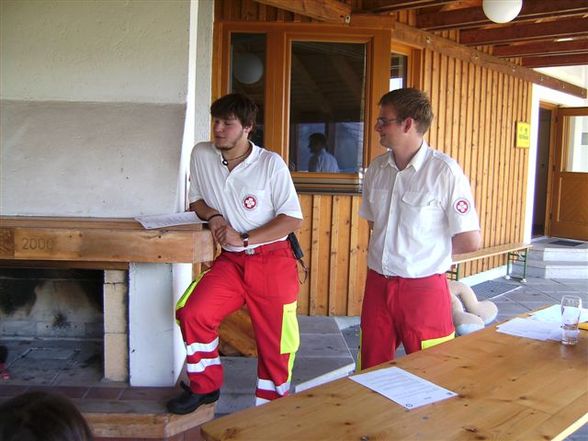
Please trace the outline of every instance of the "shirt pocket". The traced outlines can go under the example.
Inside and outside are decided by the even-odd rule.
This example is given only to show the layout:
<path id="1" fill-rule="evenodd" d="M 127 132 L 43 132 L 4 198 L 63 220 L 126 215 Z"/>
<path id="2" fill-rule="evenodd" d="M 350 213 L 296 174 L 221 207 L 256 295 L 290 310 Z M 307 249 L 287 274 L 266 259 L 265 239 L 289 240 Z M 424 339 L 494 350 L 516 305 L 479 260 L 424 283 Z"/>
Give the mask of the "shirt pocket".
<path id="1" fill-rule="evenodd" d="M 272 214 L 273 211 L 271 201 L 269 197 L 269 192 L 264 189 L 258 189 L 251 187 L 243 186 L 239 192 L 239 198 L 237 202 L 240 210 L 247 218 L 254 220 L 266 220 L 267 216 Z"/>
<path id="2" fill-rule="evenodd" d="M 422 233 L 436 231 L 442 228 L 443 224 L 444 214 L 439 202 L 432 193 L 424 192 L 407 192 L 401 197 L 400 210 L 400 223 L 412 231 Z"/>

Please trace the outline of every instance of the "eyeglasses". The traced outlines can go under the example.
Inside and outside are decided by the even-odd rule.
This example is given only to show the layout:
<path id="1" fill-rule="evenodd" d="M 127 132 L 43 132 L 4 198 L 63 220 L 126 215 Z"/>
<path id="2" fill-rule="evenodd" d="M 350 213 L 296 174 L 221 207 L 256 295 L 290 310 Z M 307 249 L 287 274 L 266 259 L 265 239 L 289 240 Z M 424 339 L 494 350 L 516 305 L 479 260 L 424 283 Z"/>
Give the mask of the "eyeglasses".
<path id="1" fill-rule="evenodd" d="M 394 118 L 389 119 L 382 117 L 378 117 L 376 120 L 376 126 L 384 127 L 387 126 L 392 123 L 395 122 L 401 123 L 403 120 L 404 119 Z"/>

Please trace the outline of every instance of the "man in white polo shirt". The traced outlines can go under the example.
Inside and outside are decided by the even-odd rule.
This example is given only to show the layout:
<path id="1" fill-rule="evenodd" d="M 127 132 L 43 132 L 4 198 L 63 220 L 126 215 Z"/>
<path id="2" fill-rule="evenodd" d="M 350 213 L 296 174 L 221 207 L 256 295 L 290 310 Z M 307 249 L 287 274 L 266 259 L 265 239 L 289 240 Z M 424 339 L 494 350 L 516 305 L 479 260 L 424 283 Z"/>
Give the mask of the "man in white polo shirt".
<path id="1" fill-rule="evenodd" d="M 212 104 L 214 142 L 197 143 L 192 152 L 189 200 L 191 209 L 202 219 L 207 220 L 214 238 L 223 248 L 210 269 L 193 282 L 176 306 L 176 316 L 186 345 L 189 386 L 182 383 L 185 392 L 166 403 L 170 413 L 187 414 L 201 405 L 218 401 L 223 373 L 218 351 L 219 340 L 217 330 L 224 317 L 246 304 L 252 319 L 258 351 L 256 404 L 261 404 L 288 394 L 295 353 L 300 343 L 296 313 L 298 286 L 297 264 L 287 235 L 300 227 L 302 220 L 300 204 L 287 166 L 279 155 L 254 145 L 249 139 L 255 123 L 257 109 L 255 103 L 246 96 L 234 93 L 220 98 Z"/>
<path id="2" fill-rule="evenodd" d="M 379 114 L 375 128 L 380 136 L 380 143 L 390 151 L 373 160 L 365 175 L 360 215 L 367 220 L 372 231 L 368 254 L 368 270 L 361 317 L 360 370 L 394 359 L 396 347 L 402 343 L 408 354 L 454 338 L 450 297 L 445 273 L 451 265 L 451 255 L 474 251 L 480 247 L 480 229 L 469 182 L 457 162 L 445 154 L 431 149 L 423 138 L 433 119 L 433 113 L 428 97 L 419 90 L 408 88 L 390 92 L 381 97 Z"/>

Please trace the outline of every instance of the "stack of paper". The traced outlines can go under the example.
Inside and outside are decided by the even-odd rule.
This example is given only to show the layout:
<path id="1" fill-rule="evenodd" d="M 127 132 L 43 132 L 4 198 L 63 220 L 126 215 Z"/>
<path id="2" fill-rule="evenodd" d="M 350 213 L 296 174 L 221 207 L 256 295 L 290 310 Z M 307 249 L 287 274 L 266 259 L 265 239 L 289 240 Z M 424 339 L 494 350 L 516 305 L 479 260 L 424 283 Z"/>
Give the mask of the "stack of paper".
<path id="1" fill-rule="evenodd" d="M 561 306 L 556 304 L 542 310 L 536 312 L 531 315 L 533 319 L 545 322 L 550 322 L 561 323 Z M 582 307 L 580 318 L 580 322 L 584 322 L 588 321 L 588 309 Z"/>
<path id="2" fill-rule="evenodd" d="M 561 338 L 561 330 L 559 322 L 545 322 L 528 318 L 522 318 L 518 317 L 497 326 L 497 331 L 503 333 L 512 335 L 522 337 L 540 340 L 554 340 L 559 341 Z"/>
<path id="3" fill-rule="evenodd" d="M 561 341 L 561 306 L 557 304 L 534 313 L 528 318 L 516 318 L 497 326 L 497 331 L 503 333 L 528 338 L 540 340 L 550 340 Z M 588 309 L 583 308 L 581 312 L 580 321 L 588 321 Z"/>
<path id="4" fill-rule="evenodd" d="M 142 224 L 145 229 L 152 229 L 163 228 L 171 226 L 204 223 L 204 221 L 200 220 L 192 210 L 188 212 L 184 212 L 169 214 L 135 217 L 135 219 Z"/>

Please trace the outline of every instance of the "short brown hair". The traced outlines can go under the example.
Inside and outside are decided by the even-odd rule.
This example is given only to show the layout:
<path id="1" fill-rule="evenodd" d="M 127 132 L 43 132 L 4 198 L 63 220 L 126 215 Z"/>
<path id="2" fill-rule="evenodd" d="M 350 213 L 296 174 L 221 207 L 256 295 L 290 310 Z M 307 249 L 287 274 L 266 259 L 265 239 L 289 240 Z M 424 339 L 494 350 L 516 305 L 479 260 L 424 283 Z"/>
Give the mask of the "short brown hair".
<path id="1" fill-rule="evenodd" d="M 236 93 L 231 93 L 220 98 L 213 102 L 210 109 L 211 115 L 216 118 L 228 118 L 233 117 L 237 118 L 244 127 L 251 127 L 251 133 L 254 130 L 257 113 L 257 106 L 253 100 L 244 94 Z"/>
<path id="2" fill-rule="evenodd" d="M 404 88 L 391 91 L 382 96 L 379 102 L 379 106 L 392 106 L 396 112 L 399 120 L 404 120 L 410 117 L 416 121 L 416 127 L 418 132 L 422 134 L 426 133 L 430 126 L 434 116 L 429 98 L 424 92 L 414 88 Z"/>
<path id="3" fill-rule="evenodd" d="M 94 439 L 91 431 L 82 414 L 68 398 L 57 393 L 40 391 L 30 391 L 12 398 L 0 404 L 0 439 L 7 441 L 90 441 Z"/>

